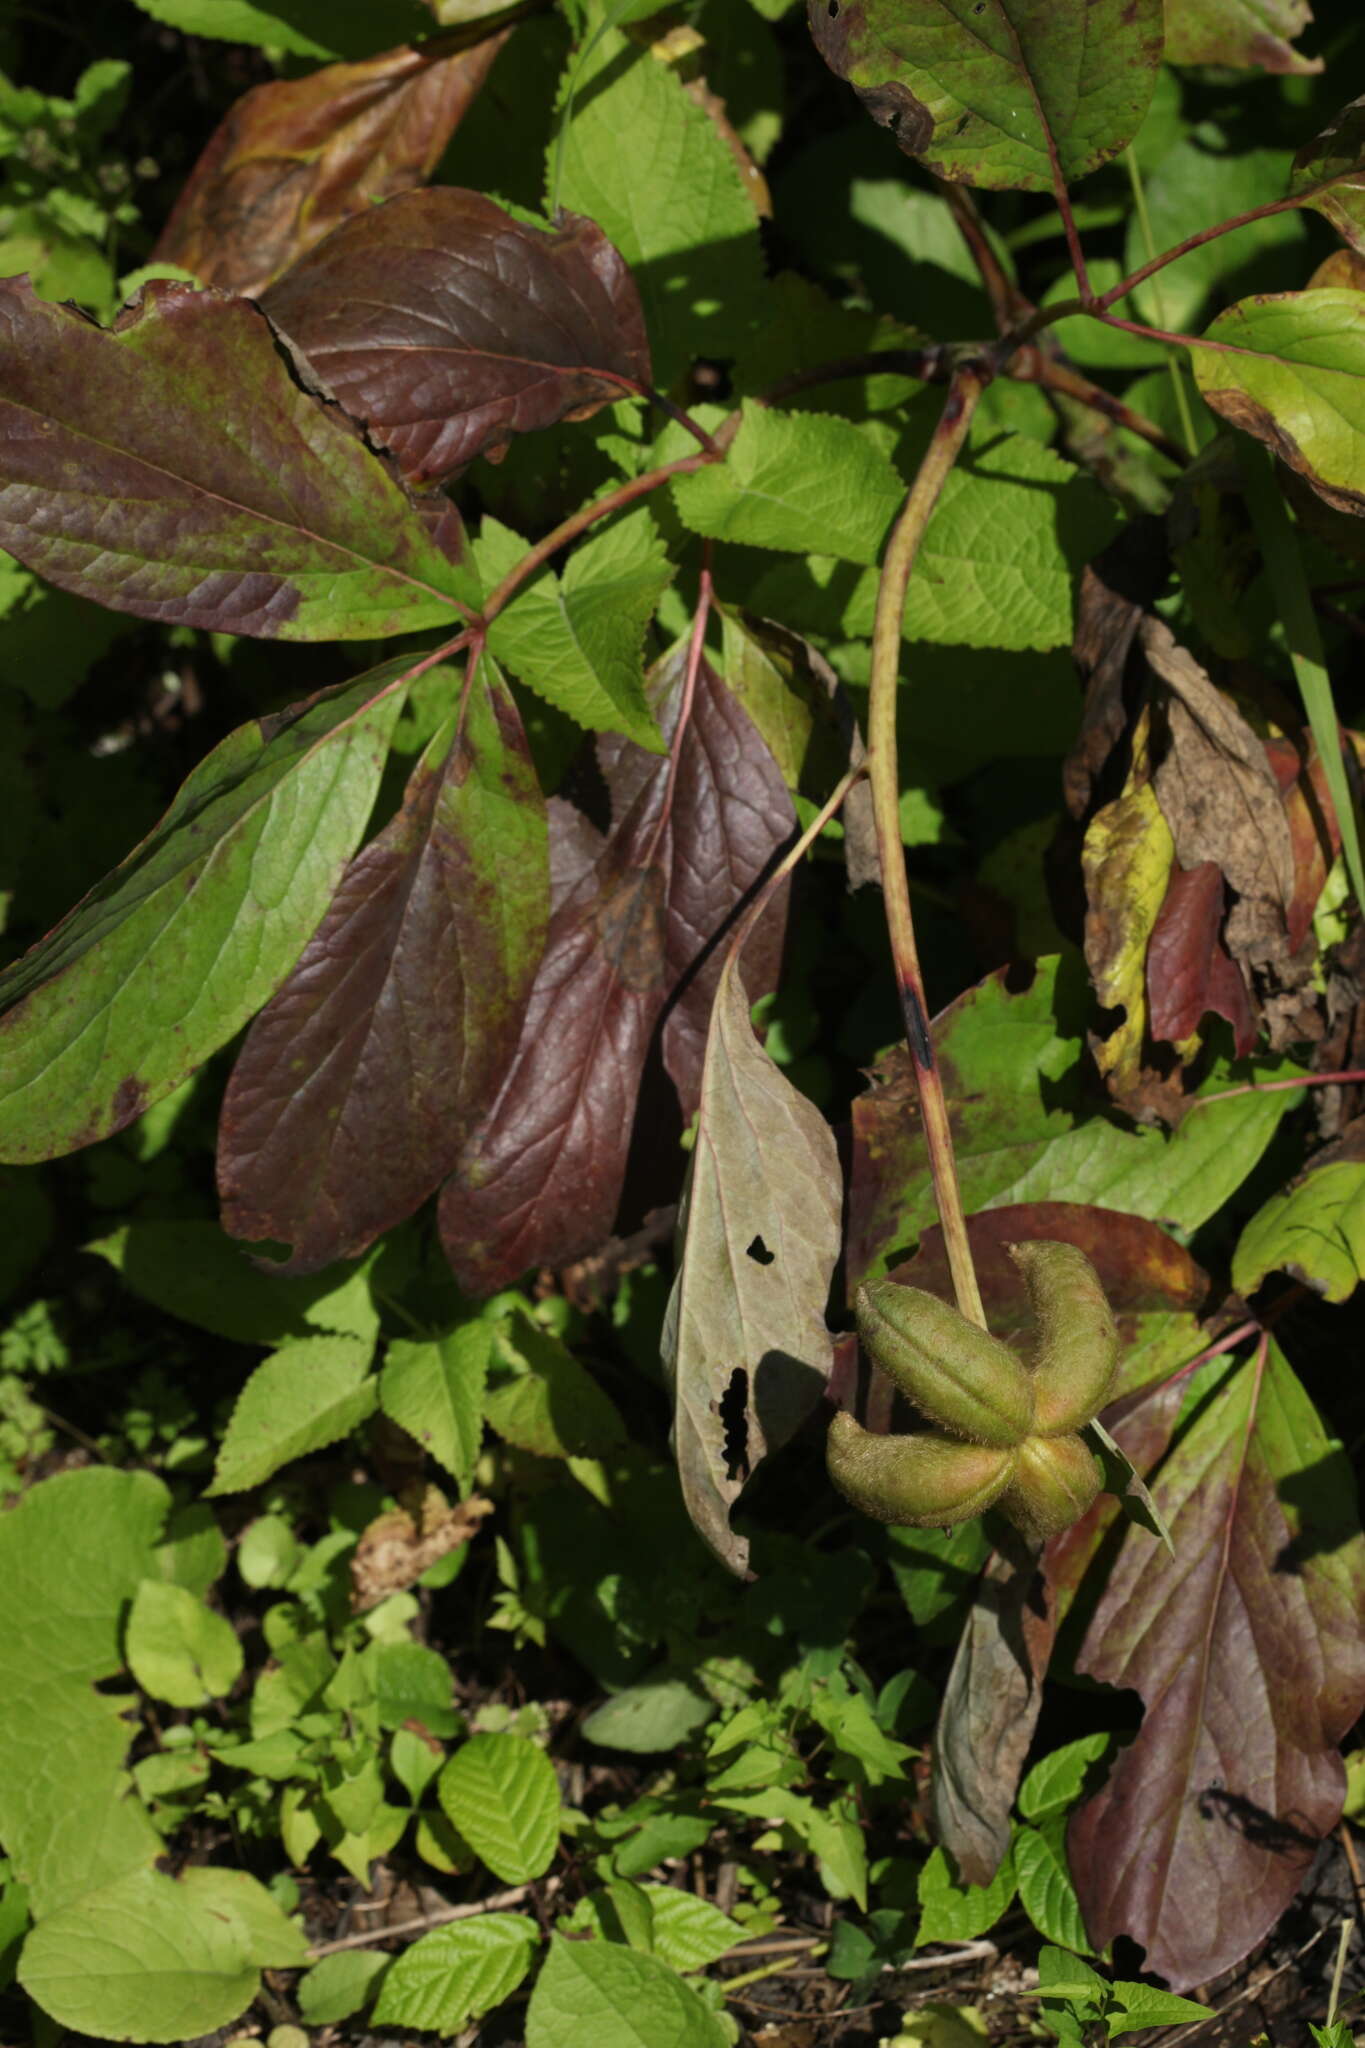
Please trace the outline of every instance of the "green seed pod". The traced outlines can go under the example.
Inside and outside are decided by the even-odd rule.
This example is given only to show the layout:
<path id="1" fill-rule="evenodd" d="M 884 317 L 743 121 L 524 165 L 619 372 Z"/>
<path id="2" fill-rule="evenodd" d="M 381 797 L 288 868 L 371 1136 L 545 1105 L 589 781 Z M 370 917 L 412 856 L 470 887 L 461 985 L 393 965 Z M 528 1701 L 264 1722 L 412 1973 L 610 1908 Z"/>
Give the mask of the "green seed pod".
<path id="1" fill-rule="evenodd" d="M 1071 1526 L 1089 1509 L 1100 1489 L 1100 1474 L 1096 1459 L 1079 1434 L 1067 1434 L 1045 1437 L 1031 1437 L 1020 1446 L 1011 1483 L 998 1502 L 1002 1510 L 1018 1527 L 1037 1538 L 1048 1538 Z"/>
<path id="2" fill-rule="evenodd" d="M 860 1336 L 872 1360 L 925 1416 L 957 1436 L 979 1444 L 1007 1448 L 1020 1442 L 1033 1426 L 1034 1403 L 1032 1377 L 1013 1351 L 943 1302 L 920 1290 L 883 1279 L 860 1287 L 855 1305 Z"/>
<path id="3" fill-rule="evenodd" d="M 891 1436 L 866 1432 L 850 1414 L 839 1412 L 830 1425 L 826 1449 L 828 1473 L 840 1491 L 865 1515 L 886 1522 L 911 1526 L 949 1526 L 982 1513 L 1001 1495 L 1013 1476 L 1016 1454 L 1012 1449 L 953 1442 L 933 1435 Z"/>
<path id="4" fill-rule="evenodd" d="M 1007 1247 L 1025 1282 L 1037 1327 L 1034 1381 L 1035 1409 L 1034 1430 L 1047 1436 L 1076 1430 L 1093 1417 L 1111 1396 L 1118 1365 L 1119 1339 L 1116 1323 L 1093 1265 L 1075 1245 L 1055 1240 L 1027 1241 Z"/>

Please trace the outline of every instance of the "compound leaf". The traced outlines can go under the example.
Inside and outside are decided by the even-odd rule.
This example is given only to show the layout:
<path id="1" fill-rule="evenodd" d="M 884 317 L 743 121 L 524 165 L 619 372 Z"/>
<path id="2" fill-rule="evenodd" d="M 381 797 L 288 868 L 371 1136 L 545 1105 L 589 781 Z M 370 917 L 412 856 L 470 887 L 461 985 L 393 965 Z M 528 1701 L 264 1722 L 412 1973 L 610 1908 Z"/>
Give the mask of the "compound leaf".
<path id="1" fill-rule="evenodd" d="M 0 978 L 5 1077 L 0 1093 L 0 1157 L 21 1162 L 56 1156 L 118 1131 L 171 1091 L 238 1030 L 284 978 L 324 911 L 367 820 L 402 699 L 398 684 L 411 658 L 391 663 L 287 712 L 251 722 L 228 737 L 192 772 L 156 829 L 41 942 Z"/>
<path id="2" fill-rule="evenodd" d="M 852 84 L 872 118 L 891 130 L 901 148 L 939 176 L 993 189 L 1053 190 L 1055 173 L 1069 183 L 1109 160 L 1133 138 L 1147 111 L 1163 51 L 1162 0 L 988 0 L 964 7 L 941 0 L 808 0 L 808 19 L 817 46 L 832 70 Z"/>
<path id="3" fill-rule="evenodd" d="M 399 196 L 343 224 L 264 295 L 262 303 L 271 318 L 303 352 L 332 395 L 394 456 L 409 482 L 437 484 L 481 454 L 499 454 L 513 436 L 591 413 L 651 378 L 649 354 L 638 294 L 624 262 L 594 222 L 562 214 L 553 230 L 529 225 L 480 193 L 445 187 Z"/>
<path id="4" fill-rule="evenodd" d="M 476 595 L 470 574 L 430 540 L 414 505 L 347 419 L 296 384 L 265 316 L 250 302 L 171 283 L 151 283 L 106 331 L 71 309 L 41 302 L 23 279 L 0 280 L 0 544 L 52 582 L 118 610 L 169 623 L 284 640 L 375 638 L 453 622 L 457 601 Z"/>
<path id="5" fill-rule="evenodd" d="M 439 729 L 413 772 L 399 813 L 352 863 L 288 979 L 252 1026 L 224 1099 L 218 1159 L 224 1226 L 236 1237 L 292 1246 L 286 1270 L 309 1271 L 356 1254 L 418 1206 L 452 1170 L 474 1121 L 492 1098 L 513 1054 L 549 919 L 545 809 L 515 705 L 492 669 L 469 684 L 463 715 Z"/>

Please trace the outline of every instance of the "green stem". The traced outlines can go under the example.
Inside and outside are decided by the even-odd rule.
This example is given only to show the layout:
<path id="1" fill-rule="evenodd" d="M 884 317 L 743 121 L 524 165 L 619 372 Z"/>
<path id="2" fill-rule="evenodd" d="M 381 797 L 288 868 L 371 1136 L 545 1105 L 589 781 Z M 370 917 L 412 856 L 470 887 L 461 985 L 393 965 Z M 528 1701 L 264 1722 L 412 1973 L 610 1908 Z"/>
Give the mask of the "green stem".
<path id="1" fill-rule="evenodd" d="M 1238 435 L 1238 451 L 1246 500 L 1287 642 L 1296 679 L 1322 763 L 1340 834 L 1347 870 L 1358 907 L 1365 909 L 1365 878 L 1355 809 L 1346 775 L 1340 731 L 1314 605 L 1295 530 L 1278 485 L 1270 453 L 1249 438 Z"/>
<path id="2" fill-rule="evenodd" d="M 1140 169 L 1133 149 L 1130 144 L 1125 150 L 1124 155 L 1144 246 L 1149 262 L 1149 272 L 1153 274 L 1152 291 L 1158 322 L 1164 327 L 1166 323 L 1163 294 L 1154 274 L 1157 263 L 1157 253 Z M 1181 427 L 1189 453 L 1192 458 L 1198 453 L 1198 445 L 1180 363 L 1174 355 L 1167 357 L 1167 366 L 1172 382 Z M 1111 301 L 1107 293 L 1102 302 L 1106 311 Z"/>
<path id="3" fill-rule="evenodd" d="M 916 1079 L 934 1189 L 958 1308 L 965 1317 L 983 1328 L 987 1327 L 969 1244 L 942 1081 L 934 1055 L 915 936 L 900 828 L 897 746 L 897 708 L 903 615 L 910 576 L 933 509 L 961 450 L 986 381 L 981 369 L 964 365 L 954 377 L 937 427 L 891 536 L 881 574 L 873 635 L 868 713 L 868 770 L 882 875 L 887 926 L 906 1025 L 907 1040 Z"/>

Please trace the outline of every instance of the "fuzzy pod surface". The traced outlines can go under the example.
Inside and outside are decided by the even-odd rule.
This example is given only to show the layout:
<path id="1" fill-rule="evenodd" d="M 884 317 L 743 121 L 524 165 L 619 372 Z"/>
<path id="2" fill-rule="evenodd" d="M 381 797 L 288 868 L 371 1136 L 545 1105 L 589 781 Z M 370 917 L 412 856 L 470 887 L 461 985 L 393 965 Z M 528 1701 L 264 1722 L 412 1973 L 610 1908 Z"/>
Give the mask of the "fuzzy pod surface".
<path id="1" fill-rule="evenodd" d="M 1034 1425 L 1034 1390 L 1030 1373 L 1008 1346 L 966 1319 L 957 1309 L 918 1289 L 882 1278 L 859 1287 L 855 1303 L 859 1334 L 871 1359 L 930 1421 L 971 1443 L 1005 1449 L 1018 1444 Z"/>

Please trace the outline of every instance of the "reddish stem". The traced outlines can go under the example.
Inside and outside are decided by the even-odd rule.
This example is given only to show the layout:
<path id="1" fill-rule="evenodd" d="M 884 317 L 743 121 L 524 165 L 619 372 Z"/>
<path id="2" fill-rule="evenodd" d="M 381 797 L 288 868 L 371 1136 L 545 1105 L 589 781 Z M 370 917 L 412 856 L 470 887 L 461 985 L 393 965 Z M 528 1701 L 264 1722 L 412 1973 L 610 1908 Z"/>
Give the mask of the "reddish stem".
<path id="1" fill-rule="evenodd" d="M 1096 305 L 1104 311 L 1127 296 L 1135 287 L 1165 267 L 1193 250 L 1244 226 L 1289 211 L 1299 210 L 1321 191 L 1340 181 L 1328 178 L 1294 196 L 1265 204 L 1224 220 L 1192 235 L 1153 258 L 1099 296 Z"/>
<path id="2" fill-rule="evenodd" d="M 691 717 L 707 627 L 713 600 L 712 571 L 713 543 L 709 540 L 704 543 L 703 565 L 700 572 L 698 600 L 690 637 L 682 693 L 677 722 L 671 743 L 668 779 L 659 816 L 644 866 L 651 864 L 671 815 L 684 737 Z"/>
<path id="3" fill-rule="evenodd" d="M 1352 1084 L 1365 1081 L 1365 1069 L 1337 1071 L 1258 1083 L 1247 1083 L 1228 1089 L 1198 1096 L 1191 1105 L 1192 1109 L 1216 1102 L 1240 1097 L 1252 1093 L 1277 1092 L 1322 1085 Z"/>

